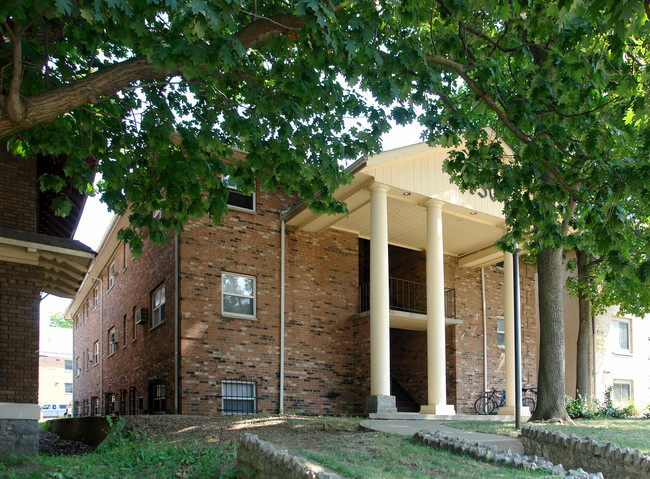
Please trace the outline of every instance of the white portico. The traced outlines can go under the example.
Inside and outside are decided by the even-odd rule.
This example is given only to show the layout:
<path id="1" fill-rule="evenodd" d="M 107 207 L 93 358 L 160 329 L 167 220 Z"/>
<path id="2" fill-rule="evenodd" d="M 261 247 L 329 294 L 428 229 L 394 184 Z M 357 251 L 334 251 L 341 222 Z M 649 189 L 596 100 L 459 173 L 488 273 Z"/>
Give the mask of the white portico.
<path id="1" fill-rule="evenodd" d="M 314 215 L 305 208 L 296 209 L 285 216 L 287 224 L 302 230 L 316 233 L 331 228 L 354 233 L 359 237 L 370 240 L 370 264 L 369 311 L 370 333 L 370 389 L 366 404 L 367 412 L 390 413 L 396 411 L 390 387 L 390 328 L 427 332 L 427 403 L 421 406 L 420 412 L 424 414 L 454 414 L 454 406 L 446 403 L 445 325 L 463 320 L 449 317 L 445 310 L 446 298 L 444 270 L 444 256 L 454 256 L 460 267 L 474 268 L 504 262 L 505 275 L 512 281 L 512 254 L 505 255 L 494 248 L 494 243 L 503 235 L 505 220 L 502 213 L 503 206 L 486 189 L 462 193 L 441 169 L 449 149 L 428 146 L 424 143 L 385 152 L 354 164 L 348 169 L 353 175 L 352 183 L 339 188 L 335 196 L 348 204 L 348 214 L 334 215 Z M 416 314 L 391 306 L 391 288 L 389 284 L 389 245 L 426 252 L 426 314 Z M 507 381 L 507 402 L 504 411 L 514 410 L 514 325 L 512 288 L 504 288 L 504 306 L 506 330 L 505 358 Z"/>

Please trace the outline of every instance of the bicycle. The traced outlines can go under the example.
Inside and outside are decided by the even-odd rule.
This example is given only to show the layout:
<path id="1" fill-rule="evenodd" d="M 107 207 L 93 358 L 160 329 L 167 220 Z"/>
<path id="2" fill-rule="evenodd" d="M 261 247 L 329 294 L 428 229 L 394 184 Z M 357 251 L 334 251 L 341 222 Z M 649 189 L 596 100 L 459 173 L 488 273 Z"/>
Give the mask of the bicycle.
<path id="1" fill-rule="evenodd" d="M 492 388 L 491 390 L 482 392 L 475 401 L 474 406 L 475 411 L 480 415 L 487 415 L 496 414 L 496 411 L 505 404 L 505 397 L 506 399 L 505 389 L 499 390 Z M 522 401 L 522 406 L 528 407 L 531 413 L 533 413 L 536 407 L 537 397 L 537 387 L 523 387 L 521 399 Z"/>

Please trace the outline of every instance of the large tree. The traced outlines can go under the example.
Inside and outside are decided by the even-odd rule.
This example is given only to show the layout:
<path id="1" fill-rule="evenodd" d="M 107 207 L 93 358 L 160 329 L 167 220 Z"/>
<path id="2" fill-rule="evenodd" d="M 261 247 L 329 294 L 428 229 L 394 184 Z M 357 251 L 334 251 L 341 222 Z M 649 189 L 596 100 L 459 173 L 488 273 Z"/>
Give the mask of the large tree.
<path id="1" fill-rule="evenodd" d="M 129 213 L 133 228 L 147 227 L 153 240 L 165 241 L 165 230 L 180 231 L 186 219 L 208 214 L 217 222 L 225 209 L 227 191 L 221 176 L 226 175 L 246 193 L 259 182 L 262 189 L 295 192 L 315 210 L 340 211 L 345 207 L 330 196 L 346 178 L 340 163 L 379 149 L 378 136 L 389 127 L 381 110 L 367 105 L 365 99 L 341 79 L 346 64 L 354 60 L 346 35 L 370 39 L 377 27 L 370 16 L 360 23 L 355 4 L 312 1 L 284 2 L 202 0 L 153 2 L 146 0 L 14 0 L 0 3 L 0 137 L 12 151 L 21 155 L 67 155 L 66 173 L 74 179 L 76 188 L 90 190 L 95 170 L 103 175 L 98 189 L 108 207 L 120 214 Z M 57 207 L 64 214 L 69 206 L 61 177 L 43 176 L 40 186 L 61 192 Z M 134 229 L 121 233 L 137 247 L 140 243 Z M 237 149 L 248 153 L 245 159 L 228 163 Z M 151 212 L 164 211 L 158 222 Z M 354 118 L 370 120 L 360 125 Z"/>
<path id="2" fill-rule="evenodd" d="M 601 257 L 614 276 L 625 267 L 647 288 L 648 221 L 639 205 L 648 203 L 650 127 L 648 111 L 650 8 L 648 1 L 623 0 L 618 2 L 466 0 L 462 1 L 432 0 L 384 5 L 381 54 L 383 63 L 367 75 L 364 85 L 387 103 L 391 94 L 403 103 L 392 108 L 396 119 L 406 122 L 414 119 L 413 106 L 422 107 L 420 122 L 427 127 L 430 142 L 459 146 L 445 167 L 462 188 L 492 187 L 497 198 L 504 202 L 508 228 L 500 246 L 511 251 L 516 243 L 524 244 L 536 260 L 539 275 L 540 315 L 539 399 L 534 419 L 567 418 L 564 403 L 564 336 L 562 294 L 563 250 L 581 247 Z M 494 131 L 514 149 L 514 156 L 505 158 Z M 634 249 L 617 241 L 634 235 L 641 240 Z"/>

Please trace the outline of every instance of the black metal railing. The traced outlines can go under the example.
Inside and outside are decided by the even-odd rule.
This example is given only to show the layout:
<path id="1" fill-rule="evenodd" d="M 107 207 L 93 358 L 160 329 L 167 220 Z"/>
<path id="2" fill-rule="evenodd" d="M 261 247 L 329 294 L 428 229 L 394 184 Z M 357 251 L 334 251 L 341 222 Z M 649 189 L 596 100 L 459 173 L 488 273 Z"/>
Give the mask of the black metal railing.
<path id="1" fill-rule="evenodd" d="M 426 284 L 397 278 L 389 277 L 389 307 L 393 310 L 416 313 L 426 314 Z M 445 313 L 446 318 L 456 318 L 456 306 L 455 289 L 451 288 L 446 288 L 444 293 Z M 366 283 L 359 287 L 359 312 L 364 312 L 370 310 L 370 284 Z"/>

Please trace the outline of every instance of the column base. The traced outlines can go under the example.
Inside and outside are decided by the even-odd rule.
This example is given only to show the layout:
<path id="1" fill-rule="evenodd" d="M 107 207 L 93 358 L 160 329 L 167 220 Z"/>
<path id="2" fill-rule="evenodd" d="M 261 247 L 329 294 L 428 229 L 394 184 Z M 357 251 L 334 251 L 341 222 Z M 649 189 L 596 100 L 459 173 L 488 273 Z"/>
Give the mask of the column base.
<path id="1" fill-rule="evenodd" d="M 498 415 L 509 415 L 514 416 L 516 412 L 515 411 L 515 407 L 513 406 L 501 406 L 498 411 Z M 529 407 L 525 406 L 521 406 L 521 416 L 524 417 L 528 417 L 531 415 Z"/>
<path id="2" fill-rule="evenodd" d="M 455 409 L 453 405 L 441 404 L 432 404 L 430 405 L 423 405 L 420 410 L 420 414 L 445 415 L 455 415 Z"/>
<path id="3" fill-rule="evenodd" d="M 372 395 L 366 397 L 364 413 L 369 414 L 393 414 L 397 413 L 396 400 L 394 396 L 386 395 Z"/>
<path id="4" fill-rule="evenodd" d="M 40 407 L 36 404 L 10 403 L 0 403 L 0 446 L 0 455 L 5 454 L 14 454 L 19 455 L 23 454 L 34 455 L 38 454 L 39 437 L 37 432 L 39 431 L 38 422 L 40 415 Z"/>

